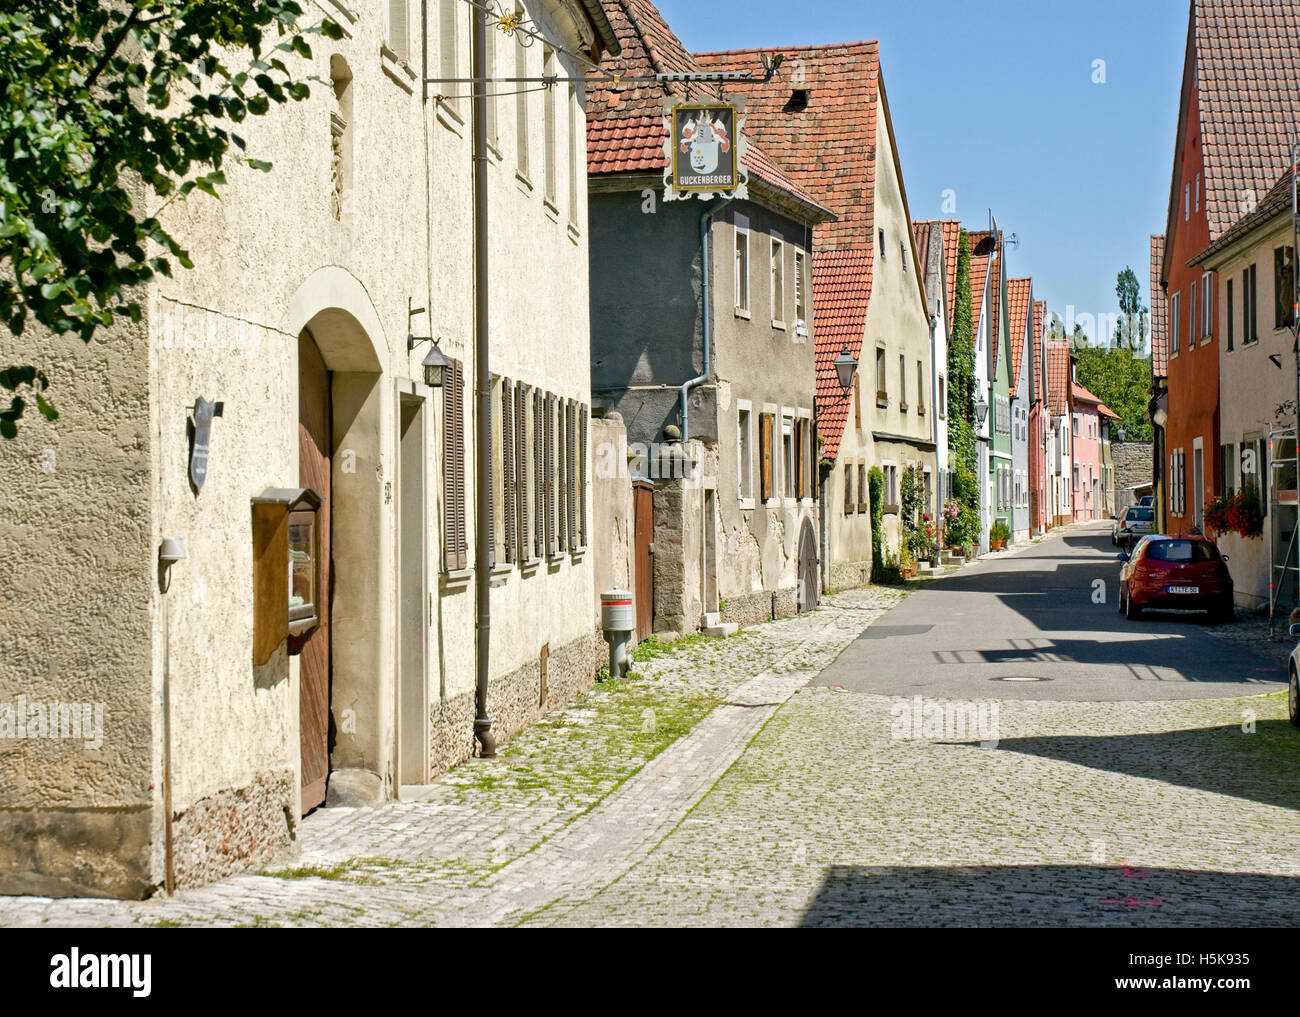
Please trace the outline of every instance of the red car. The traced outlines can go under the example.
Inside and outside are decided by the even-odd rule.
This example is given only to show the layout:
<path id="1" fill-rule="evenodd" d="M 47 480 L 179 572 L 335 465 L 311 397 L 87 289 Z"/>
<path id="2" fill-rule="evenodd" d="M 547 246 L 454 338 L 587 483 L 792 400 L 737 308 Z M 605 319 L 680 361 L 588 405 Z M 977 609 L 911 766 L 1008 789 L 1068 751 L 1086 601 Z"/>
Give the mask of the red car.
<path id="1" fill-rule="evenodd" d="M 1227 566 L 1227 558 L 1221 555 L 1212 541 L 1201 536 L 1183 537 L 1148 535 L 1137 544 L 1130 554 L 1122 553 L 1118 557 L 1123 564 L 1120 577 L 1120 611 L 1130 619 L 1136 619 L 1145 608 L 1206 610 L 1214 621 L 1231 621 L 1234 616 L 1233 585 Z"/>

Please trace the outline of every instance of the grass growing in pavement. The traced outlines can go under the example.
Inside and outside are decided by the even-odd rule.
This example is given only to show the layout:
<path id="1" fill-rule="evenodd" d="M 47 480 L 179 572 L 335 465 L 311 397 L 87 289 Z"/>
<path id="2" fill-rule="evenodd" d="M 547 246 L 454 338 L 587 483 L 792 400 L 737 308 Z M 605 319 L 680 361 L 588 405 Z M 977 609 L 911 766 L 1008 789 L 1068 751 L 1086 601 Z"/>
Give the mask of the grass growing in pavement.
<path id="1" fill-rule="evenodd" d="M 662 642 L 657 635 L 652 634 L 636 646 L 631 653 L 632 660 L 637 663 L 647 662 L 707 641 L 702 633 L 690 633 L 670 642 Z"/>

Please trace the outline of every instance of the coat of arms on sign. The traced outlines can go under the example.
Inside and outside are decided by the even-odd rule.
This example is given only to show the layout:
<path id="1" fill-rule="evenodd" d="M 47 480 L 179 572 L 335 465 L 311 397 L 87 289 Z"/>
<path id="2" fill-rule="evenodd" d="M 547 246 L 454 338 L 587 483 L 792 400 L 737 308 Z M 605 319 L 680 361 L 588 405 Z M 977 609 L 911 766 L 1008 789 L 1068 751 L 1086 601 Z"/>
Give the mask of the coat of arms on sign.
<path id="1" fill-rule="evenodd" d="M 740 198 L 747 197 L 747 180 L 742 168 L 745 144 L 741 132 L 743 121 L 743 101 L 714 103 L 676 103 L 665 99 L 665 126 L 667 130 L 665 149 L 668 165 L 665 175 L 665 200 L 677 200 L 692 197 L 706 198 L 712 195 Z"/>

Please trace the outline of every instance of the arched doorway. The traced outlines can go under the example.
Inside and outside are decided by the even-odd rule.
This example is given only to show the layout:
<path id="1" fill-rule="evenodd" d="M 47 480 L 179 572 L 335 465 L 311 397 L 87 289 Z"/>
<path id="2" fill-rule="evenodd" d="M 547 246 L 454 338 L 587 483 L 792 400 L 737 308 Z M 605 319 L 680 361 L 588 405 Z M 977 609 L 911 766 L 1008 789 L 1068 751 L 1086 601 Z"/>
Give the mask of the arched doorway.
<path id="1" fill-rule="evenodd" d="M 299 486 L 313 489 L 323 500 L 318 515 L 320 560 L 328 566 L 319 570 L 319 624 L 305 635 L 290 638 L 289 651 L 300 656 L 299 706 L 301 769 L 301 811 L 305 814 L 325 801 L 330 764 L 330 653 L 331 553 L 332 417 L 331 376 L 319 348 L 309 333 L 303 332 L 298 343 L 299 425 Z"/>
<path id="2" fill-rule="evenodd" d="M 817 607 L 820 597 L 820 580 L 816 531 L 811 519 L 805 519 L 800 536 L 798 564 L 799 582 L 797 592 L 797 608 L 800 613 L 810 612 Z"/>

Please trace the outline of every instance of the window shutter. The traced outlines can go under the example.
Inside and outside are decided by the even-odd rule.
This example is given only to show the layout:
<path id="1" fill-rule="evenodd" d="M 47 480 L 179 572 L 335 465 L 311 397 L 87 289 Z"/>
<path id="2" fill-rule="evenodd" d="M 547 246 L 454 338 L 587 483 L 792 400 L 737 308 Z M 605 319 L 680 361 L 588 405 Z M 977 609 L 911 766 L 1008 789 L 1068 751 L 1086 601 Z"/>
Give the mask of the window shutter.
<path id="1" fill-rule="evenodd" d="M 515 393 L 513 384 L 508 379 L 502 381 L 502 457 L 503 515 L 505 530 L 505 561 L 513 564 L 517 559 L 517 522 L 515 462 L 515 446 L 514 407 Z"/>
<path id="2" fill-rule="evenodd" d="M 449 572 L 457 568 L 457 549 L 455 519 L 455 474 L 454 463 L 455 441 L 455 402 L 456 386 L 455 361 L 453 360 L 447 373 L 443 390 L 443 406 L 444 414 L 442 434 L 443 528 L 443 551 L 444 569 Z"/>
<path id="3" fill-rule="evenodd" d="M 544 399 L 543 393 L 534 391 L 533 400 L 534 433 L 533 438 L 534 490 L 534 556 L 540 559 L 546 555 L 546 493 Z"/>
<path id="4" fill-rule="evenodd" d="M 855 503 L 853 495 L 853 465 L 845 463 L 844 468 L 844 514 L 849 515 L 855 513 Z"/>
<path id="5" fill-rule="evenodd" d="M 857 465 L 858 479 L 858 511 L 865 514 L 869 509 L 869 491 L 866 465 L 861 463 Z M 887 503 L 892 504 L 893 491 L 892 490 L 886 498 Z"/>
<path id="6" fill-rule="evenodd" d="M 585 549 L 588 542 L 587 500 L 589 473 L 588 429 L 589 409 L 586 404 L 578 404 L 578 415 L 579 497 L 578 501 L 579 517 L 578 546 Z"/>
<path id="7" fill-rule="evenodd" d="M 546 523 L 545 529 L 547 553 L 552 554 L 556 553 L 555 485 L 554 480 L 555 463 L 554 406 L 554 395 L 547 393 L 545 399 L 545 459 Z"/>
<path id="8" fill-rule="evenodd" d="M 487 504 L 491 507 L 487 514 L 488 525 L 486 536 L 489 567 L 496 567 L 495 539 L 495 510 L 497 495 L 496 486 L 494 482 L 495 464 L 493 441 L 494 428 L 490 423 L 487 430 L 487 443 L 484 449 L 476 450 L 479 454 L 479 460 L 487 471 L 486 481 L 487 491 Z M 479 412 L 480 402 L 475 398 L 475 414 Z M 488 401 L 489 411 L 495 415 L 490 398 Z"/>
<path id="9" fill-rule="evenodd" d="M 773 416 L 769 414 L 762 414 L 760 418 L 761 493 L 761 497 L 764 502 L 772 498 L 772 458 Z"/>
<path id="10" fill-rule="evenodd" d="M 464 381 L 463 365 L 458 361 L 453 361 L 452 388 L 450 395 L 451 414 L 448 428 L 449 434 L 445 440 L 445 452 L 451 456 L 450 472 L 451 488 L 449 505 L 446 510 L 446 522 L 449 538 L 447 567 L 456 571 L 468 568 L 465 492 L 464 401 L 463 397 Z"/>
<path id="11" fill-rule="evenodd" d="M 805 459 L 807 443 L 806 436 L 806 421 L 798 420 L 795 425 L 795 445 L 796 497 L 800 499 L 807 497 L 808 476 L 805 467 Z"/>
<path id="12" fill-rule="evenodd" d="M 565 404 L 566 424 L 566 505 L 567 509 L 566 526 L 567 547 L 570 551 L 577 550 L 579 546 L 577 535 L 577 494 L 578 486 L 576 476 L 576 444 L 577 405 L 575 401 L 569 400 Z"/>
<path id="13" fill-rule="evenodd" d="M 529 486 L 528 479 L 527 408 L 525 385 L 516 386 L 515 399 L 515 430 L 517 533 L 518 561 L 523 562 L 530 558 L 529 550 L 528 499 Z"/>

